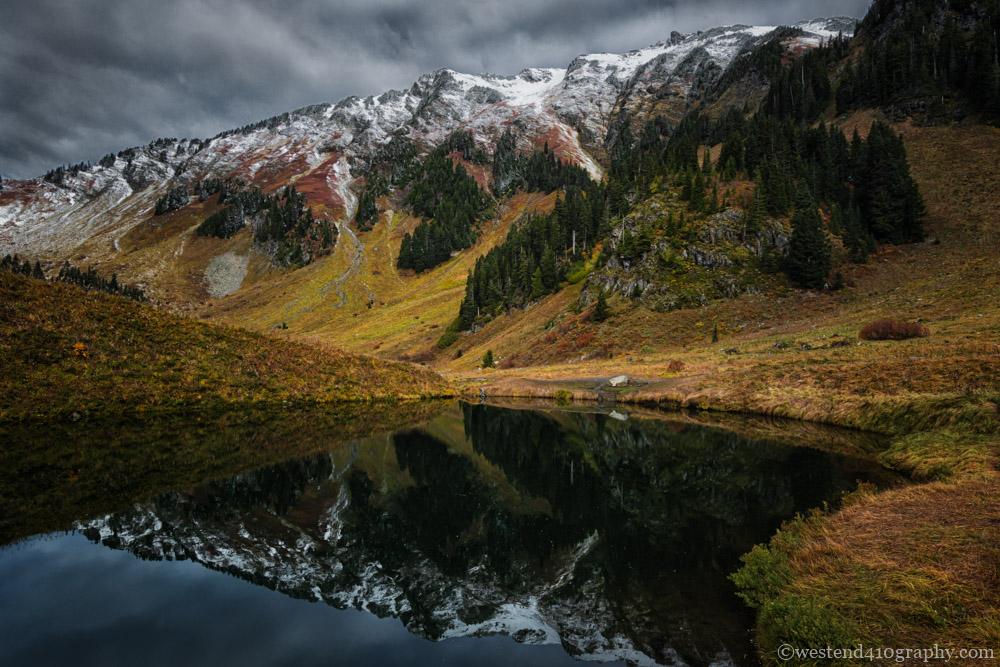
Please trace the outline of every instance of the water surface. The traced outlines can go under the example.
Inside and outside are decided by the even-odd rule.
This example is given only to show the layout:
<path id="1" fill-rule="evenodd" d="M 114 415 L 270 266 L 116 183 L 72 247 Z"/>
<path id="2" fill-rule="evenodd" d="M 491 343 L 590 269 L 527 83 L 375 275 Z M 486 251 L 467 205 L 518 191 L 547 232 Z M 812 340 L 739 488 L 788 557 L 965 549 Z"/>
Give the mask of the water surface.
<path id="1" fill-rule="evenodd" d="M 883 485 L 897 482 L 871 459 L 878 442 L 849 432 L 762 420 L 734 420 L 704 425 L 691 416 L 455 403 L 383 408 L 370 412 L 203 417 L 196 421 L 7 429 L 0 459 L 0 535 L 10 545 L 0 551 L 0 664 L 316 664 L 570 664 L 580 659 L 633 664 L 754 664 L 750 613 L 739 602 L 727 577 L 751 545 L 767 540 L 784 519 L 837 498 L 863 481 Z"/>

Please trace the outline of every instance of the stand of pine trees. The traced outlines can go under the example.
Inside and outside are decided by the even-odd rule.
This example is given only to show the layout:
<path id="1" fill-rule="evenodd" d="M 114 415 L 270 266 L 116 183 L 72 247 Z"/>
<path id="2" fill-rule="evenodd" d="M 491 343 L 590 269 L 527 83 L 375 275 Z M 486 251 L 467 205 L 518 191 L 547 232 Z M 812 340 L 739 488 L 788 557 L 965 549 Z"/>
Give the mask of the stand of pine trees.
<path id="1" fill-rule="evenodd" d="M 541 151 L 536 150 L 529 155 L 522 155 L 516 151 L 516 138 L 509 127 L 499 139 L 494 152 L 492 168 L 493 190 L 498 197 L 510 194 L 519 189 L 527 191 L 551 192 L 561 188 L 586 186 L 591 180 L 588 172 L 581 167 L 559 160 L 546 143 Z"/>
<path id="2" fill-rule="evenodd" d="M 379 148 L 363 171 L 366 181 L 365 187 L 359 198 L 357 211 L 355 217 L 355 223 L 360 231 L 369 231 L 377 221 L 378 213 L 376 199 L 395 189 L 405 187 L 417 174 L 420 167 L 416 147 L 410 139 L 403 135 L 398 135 Z M 463 144 L 462 140 L 454 140 L 451 144 Z"/>
<path id="3" fill-rule="evenodd" d="M 557 290 L 570 268 L 590 255 L 595 241 L 607 225 L 604 209 L 604 190 L 592 181 L 587 189 L 569 188 L 560 199 L 552 213 L 545 216 L 528 216 L 517 223 L 504 241 L 478 260 L 467 282 L 466 293 L 459 312 L 459 330 L 468 330 L 477 322 L 485 322 L 499 314 L 525 305 Z"/>
<path id="4" fill-rule="evenodd" d="M 877 0 L 860 26 L 857 42 L 864 46 L 861 58 L 849 67 L 836 95 L 838 114 L 862 105 L 884 105 L 915 100 L 928 104 L 930 115 L 943 115 L 945 99 L 957 91 L 977 110 L 1000 114 L 1000 2 L 994 0 Z"/>
<path id="5" fill-rule="evenodd" d="M 247 187 L 240 183 L 222 183 L 219 189 L 219 203 L 226 206 L 204 220 L 196 230 L 197 235 L 229 238 L 252 222 L 254 242 L 271 254 L 276 264 L 283 266 L 303 266 L 330 252 L 335 245 L 338 235 L 337 228 L 327 219 L 316 220 L 308 206 L 305 195 L 297 192 L 294 186 L 285 187 L 277 194 L 267 195 L 255 186 Z"/>
<path id="6" fill-rule="evenodd" d="M 922 240 L 924 205 L 910 171 L 902 139 L 882 122 L 873 123 L 867 141 L 856 135 L 850 143 L 838 127 L 825 125 L 810 126 L 795 118 L 795 114 L 764 109 L 748 118 L 740 110 L 732 110 L 714 122 L 694 114 L 684 119 L 665 140 L 662 121 L 647 122 L 639 141 L 616 146 L 607 186 L 610 216 L 624 215 L 631 199 L 641 199 L 652 180 L 666 176 L 666 182 L 679 188 L 681 198 L 695 214 L 710 214 L 719 210 L 718 183 L 721 179 L 750 178 L 757 184 L 747 215 L 747 231 L 753 231 L 766 215 L 781 217 L 792 212 L 800 186 L 805 187 L 815 201 L 843 221 L 841 233 L 854 261 L 864 261 L 876 242 L 905 243 Z M 706 151 L 704 161 L 699 165 L 698 147 L 722 143 L 717 165 L 711 164 Z M 832 54 L 842 47 L 836 44 L 828 48 Z M 630 140 L 626 130 L 619 141 Z"/>
<path id="7" fill-rule="evenodd" d="M 66 262 L 61 268 L 55 280 L 73 284 L 88 290 L 99 291 L 126 297 L 143 303 L 148 299 L 140 288 L 119 282 L 116 273 L 110 279 L 106 279 L 99 275 L 95 269 L 91 268 L 84 271 Z M 38 260 L 33 263 L 26 259 L 22 261 L 17 255 L 8 255 L 0 259 L 0 270 L 6 271 L 42 280 L 48 280 Z"/>
<path id="8" fill-rule="evenodd" d="M 489 156 L 481 149 L 477 147 L 473 136 L 471 132 L 466 130 L 458 130 L 453 132 L 435 149 L 445 155 L 449 155 L 455 153 L 464 160 L 471 163 L 483 165 L 489 163 Z"/>
<path id="9" fill-rule="evenodd" d="M 237 181 L 230 183 L 222 182 L 218 188 L 218 203 L 226 206 L 205 219 L 196 230 L 196 234 L 200 236 L 212 236 L 220 238 L 229 238 L 247 225 L 248 220 L 266 208 L 270 198 L 255 186 L 246 186 L 241 182 Z"/>
<path id="10" fill-rule="evenodd" d="M 91 268 L 84 271 L 66 262 L 60 269 L 56 280 L 77 285 L 85 289 L 101 291 L 126 297 L 138 301 L 143 302 L 147 300 L 143 291 L 139 288 L 119 282 L 115 273 L 110 279 L 106 279 L 97 274 L 96 270 Z"/>
<path id="11" fill-rule="evenodd" d="M 0 270 L 22 275 L 28 276 L 39 279 L 45 279 L 45 275 L 38 260 L 33 264 L 27 259 L 22 262 L 18 255 L 13 255 L 7 254 L 0 261 Z"/>
<path id="12" fill-rule="evenodd" d="M 254 225 L 254 242 L 271 250 L 275 262 L 280 265 L 291 266 L 303 266 L 330 252 L 337 239 L 337 229 L 326 219 L 316 220 L 307 204 L 305 195 L 297 192 L 294 186 L 286 186 L 281 192 L 268 198 L 266 212 L 263 217 Z"/>
<path id="13" fill-rule="evenodd" d="M 382 179 L 378 175 L 374 175 L 367 181 L 364 189 L 359 197 L 357 211 L 355 217 L 355 223 L 359 230 L 364 231 L 369 231 L 374 225 L 377 220 L 378 212 L 376 201 L 378 197 L 382 196 L 388 193 L 388 188 Z"/>
<path id="14" fill-rule="evenodd" d="M 451 146 L 447 142 L 436 149 L 423 161 L 412 180 L 406 201 L 413 212 L 425 219 L 415 229 L 413 233 L 404 236 L 396 266 L 402 269 L 412 269 L 419 272 L 435 267 L 450 258 L 452 252 L 470 247 L 476 239 L 478 222 L 485 216 L 490 200 L 462 165 L 454 163 L 449 156 Z"/>
<path id="15" fill-rule="evenodd" d="M 166 194 L 158 199 L 155 204 L 154 215 L 161 215 L 178 209 L 186 205 L 189 201 L 189 197 L 185 186 L 178 186 L 173 188 Z"/>
<path id="16" fill-rule="evenodd" d="M 763 105 L 764 113 L 778 117 L 786 117 L 802 122 L 811 122 L 817 119 L 833 98 L 833 87 L 829 75 L 830 65 L 841 60 L 850 53 L 850 40 L 842 35 L 838 35 L 820 46 L 809 51 L 786 67 L 780 67 L 772 71 L 768 93 Z"/>
<path id="17" fill-rule="evenodd" d="M 864 261 L 875 240 L 895 244 L 920 241 L 924 236 L 922 221 L 925 206 L 911 174 L 902 139 L 883 123 L 875 121 L 865 141 L 857 133 L 849 143 L 837 126 L 810 127 L 785 119 L 759 114 L 748 120 L 730 117 L 725 120 L 727 130 L 720 157 L 727 173 L 752 175 L 756 183 L 754 206 L 774 216 L 785 216 L 792 208 L 797 189 L 803 185 L 815 200 L 831 210 L 840 223 L 831 225 L 841 234 L 855 261 Z"/>
<path id="18" fill-rule="evenodd" d="M 75 176 L 81 171 L 87 171 L 92 167 L 91 163 L 86 161 L 75 164 L 57 167 L 49 171 L 43 176 L 43 180 L 58 186 L 64 185 L 64 179 L 68 176 Z"/>
<path id="19" fill-rule="evenodd" d="M 203 202 L 213 195 L 221 191 L 225 185 L 225 181 L 222 178 L 211 177 L 201 180 L 196 187 L 196 193 L 198 200 Z"/>

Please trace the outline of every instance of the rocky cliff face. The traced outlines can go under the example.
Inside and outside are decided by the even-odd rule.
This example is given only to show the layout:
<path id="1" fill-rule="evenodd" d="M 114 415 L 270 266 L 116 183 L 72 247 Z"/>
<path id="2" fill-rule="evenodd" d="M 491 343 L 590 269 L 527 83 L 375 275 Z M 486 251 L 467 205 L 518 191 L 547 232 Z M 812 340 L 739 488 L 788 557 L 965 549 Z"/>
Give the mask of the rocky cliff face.
<path id="1" fill-rule="evenodd" d="M 593 301 L 600 290 L 631 299 L 649 308 L 660 311 L 704 305 L 713 300 L 757 292 L 770 283 L 765 269 L 782 255 L 789 241 L 790 230 L 784 221 L 765 218 L 757 229 L 748 229 L 745 214 L 735 208 L 726 208 L 703 218 L 686 217 L 684 204 L 675 195 L 660 194 L 649 198 L 636 207 L 622 220 L 605 249 L 607 261 L 589 275 L 580 301 L 584 307 Z"/>
<path id="2" fill-rule="evenodd" d="M 421 76 L 409 89 L 304 108 L 205 140 L 158 140 L 146 146 L 125 150 L 93 166 L 70 170 L 55 179 L 5 182 L 0 194 L 0 253 L 17 252 L 54 257 L 64 257 L 86 240 L 97 239 L 117 249 L 116 239 L 150 215 L 157 198 L 179 186 L 193 187 L 204 178 L 238 176 L 271 190 L 287 183 L 308 183 L 310 202 L 343 219 L 351 219 L 356 203 L 356 179 L 379 150 L 394 137 L 405 137 L 425 151 L 458 129 L 468 130 L 488 153 L 504 129 L 514 125 L 524 149 L 546 143 L 561 157 L 581 165 L 599 178 L 606 145 L 624 123 L 637 123 L 654 113 L 676 121 L 689 109 L 700 104 L 725 71 L 775 31 L 773 26 L 733 26 L 685 35 L 674 33 L 664 42 L 622 54 L 600 53 L 578 56 L 564 69 L 530 68 L 514 76 L 470 75 L 446 69 Z M 801 23 L 787 41 L 790 49 L 808 47 L 833 34 L 853 29 L 852 19 L 827 19 Z"/>

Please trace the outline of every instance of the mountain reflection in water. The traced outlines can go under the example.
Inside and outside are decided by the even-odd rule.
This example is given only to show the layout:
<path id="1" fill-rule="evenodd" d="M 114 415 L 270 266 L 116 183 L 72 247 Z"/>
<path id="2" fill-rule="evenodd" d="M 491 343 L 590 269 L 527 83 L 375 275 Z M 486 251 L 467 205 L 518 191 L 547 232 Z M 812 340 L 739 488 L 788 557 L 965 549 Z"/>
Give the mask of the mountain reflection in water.
<path id="1" fill-rule="evenodd" d="M 820 436 L 811 448 L 701 425 L 680 417 L 617 419 L 601 412 L 517 409 L 462 403 L 416 426 L 343 444 L 326 451 L 165 494 L 104 517 L 81 520 L 77 528 L 92 541 L 150 560 L 190 560 L 289 596 L 400 619 L 410 633 L 433 640 L 501 634 L 527 644 L 559 644 L 571 656 L 636 664 L 753 664 L 750 614 L 737 599 L 727 577 L 750 546 L 767 539 L 784 519 L 838 497 L 862 481 L 886 484 L 894 480 L 855 447 L 831 446 Z"/>

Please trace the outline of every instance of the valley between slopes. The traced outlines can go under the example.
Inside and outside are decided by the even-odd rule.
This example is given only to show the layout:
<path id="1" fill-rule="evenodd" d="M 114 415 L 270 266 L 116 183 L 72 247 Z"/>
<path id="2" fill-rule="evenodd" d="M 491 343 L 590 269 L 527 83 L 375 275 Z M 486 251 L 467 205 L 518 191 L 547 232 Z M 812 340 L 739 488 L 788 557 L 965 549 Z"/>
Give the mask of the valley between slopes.
<path id="1" fill-rule="evenodd" d="M 485 192 L 503 166 L 476 151 L 502 140 L 501 129 L 520 123 L 519 151 L 578 166 L 579 172 L 615 182 L 615 160 L 602 139 L 641 117 L 663 117 L 680 134 L 687 104 L 702 104 L 706 122 L 692 115 L 696 133 L 723 119 L 735 100 L 812 131 L 826 122 L 847 139 L 886 131 L 899 136 L 926 210 L 919 239 L 886 240 L 851 260 L 857 240 L 833 219 L 843 213 L 836 201 L 788 205 L 755 233 L 783 252 L 798 214 L 809 210 L 829 264 L 818 285 L 768 269 L 768 252 L 733 230 L 747 221 L 770 176 L 728 168 L 721 155 L 734 144 L 711 137 L 684 155 L 690 165 L 651 177 L 638 166 L 630 174 L 642 186 L 585 250 L 564 250 L 557 275 L 543 276 L 544 261 L 524 260 L 524 303 L 477 310 L 466 289 L 487 256 L 531 220 L 560 211 L 574 186 L 516 189 L 479 207 L 448 202 L 432 224 L 475 218 L 474 239 L 455 232 L 434 265 L 400 269 L 400 250 L 428 231 L 407 188 L 389 188 L 399 156 L 365 155 L 369 170 L 354 183 L 359 201 L 340 175 L 348 153 L 389 137 L 383 133 L 322 154 L 317 146 L 271 165 L 239 143 L 268 125 L 219 138 L 219 154 L 254 185 L 241 192 L 268 205 L 224 233 L 198 233 L 206 219 L 222 210 L 218 189 L 161 215 L 145 216 L 168 185 L 121 200 L 110 187 L 94 200 L 114 213 L 79 219 L 87 232 L 78 244 L 62 226 L 49 235 L 6 227 L 12 250 L 31 249 L 52 268 L 64 261 L 94 263 L 103 275 L 147 287 L 157 307 L 0 271 L 0 351 L 7 361 L 0 377 L 0 416 L 5 420 L 72 418 L 217 406 L 368 402 L 447 396 L 613 402 L 622 410 L 651 407 L 770 415 L 838 425 L 887 435 L 880 462 L 920 483 L 881 492 L 862 487 L 838 506 L 795 519 L 747 555 L 733 580 L 757 614 L 757 639 L 763 662 L 778 665 L 777 646 L 1000 646 L 1000 278 L 1000 135 L 993 106 L 960 113 L 967 90 L 940 95 L 941 103 L 900 91 L 887 102 L 838 98 L 828 89 L 817 108 L 804 110 L 799 96 L 785 110 L 780 92 L 797 66 L 822 40 L 800 30 L 769 53 L 764 31 L 743 27 L 671 39 L 639 67 L 621 55 L 609 80 L 614 89 L 573 126 L 543 91 L 605 66 L 611 54 L 594 54 L 563 72 L 537 69 L 498 83 L 489 96 L 466 75 L 443 70 L 403 94 L 424 100 L 408 128 L 421 135 Z M 837 42 L 817 69 L 841 86 L 863 86 L 854 68 L 895 33 L 909 29 L 892 2 L 878 2 L 863 23 L 863 40 Z M 438 110 L 474 88 L 495 116 L 476 111 L 465 124 L 482 135 L 441 132 Z M 247 263 L 237 289 L 208 290 L 206 268 L 227 252 Z M 33 181 L 0 192 L 0 204 L 38 212 L 45 184 Z M 908 324 L 921 335 L 903 340 L 863 340 L 861 329 L 885 319 Z M 279 127 L 306 127 L 371 102 L 355 101 L 274 122 Z M 737 55 L 748 44 L 779 65 L 766 86 Z M 728 86 L 713 99 L 684 64 Z M 643 97 L 636 85 L 667 79 L 657 96 Z M 289 149 L 296 141 L 277 131 L 267 140 Z M 207 148 L 183 144 L 196 162 Z M 797 176 L 819 188 L 823 173 Z M 68 185 L 57 192 L 82 208 Z M 625 374 L 628 384 L 611 388 L 609 378 Z"/>

